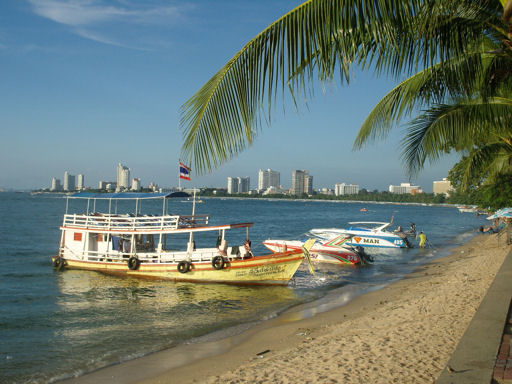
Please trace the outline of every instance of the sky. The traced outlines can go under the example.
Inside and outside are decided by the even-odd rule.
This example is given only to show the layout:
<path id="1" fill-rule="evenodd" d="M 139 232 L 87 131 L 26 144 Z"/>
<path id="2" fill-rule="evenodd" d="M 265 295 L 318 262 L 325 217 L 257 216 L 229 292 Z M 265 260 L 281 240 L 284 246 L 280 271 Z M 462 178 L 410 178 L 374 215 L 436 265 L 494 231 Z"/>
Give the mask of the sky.
<path id="1" fill-rule="evenodd" d="M 131 177 L 140 177 L 143 187 L 152 182 L 164 187 L 178 186 L 178 165 L 183 138 L 179 125 L 179 108 L 226 62 L 253 37 L 281 16 L 302 2 L 291 0 L 182 0 L 1 0 L 0 8 L 0 188 L 28 189 L 49 188 L 52 177 L 62 179 L 65 171 L 75 174 L 84 174 L 86 186 L 97 187 L 99 180 L 115 181 L 117 164 L 121 163 L 131 169 Z M 411 181 L 431 193 L 433 180 L 442 180 L 459 157 L 449 154 L 433 164 L 427 164 L 417 178 L 408 180 L 400 154 L 403 127 L 396 127 L 387 139 L 354 152 L 353 143 L 361 124 L 378 101 L 398 83 L 395 79 L 381 78 L 355 68 L 350 86 L 331 84 L 326 87 L 315 84 L 314 97 L 299 105 L 298 111 L 279 97 L 269 126 L 263 125 L 253 145 L 239 155 L 209 174 L 196 175 L 192 166 L 192 181 L 182 181 L 182 187 L 227 187 L 227 177 L 251 177 L 251 188 L 256 188 L 258 170 L 269 168 L 281 172 L 281 185 L 290 188 L 292 170 L 308 170 L 314 181 L 314 188 L 333 188 L 336 183 L 358 184 L 360 188 L 386 190 L 389 186 Z"/>

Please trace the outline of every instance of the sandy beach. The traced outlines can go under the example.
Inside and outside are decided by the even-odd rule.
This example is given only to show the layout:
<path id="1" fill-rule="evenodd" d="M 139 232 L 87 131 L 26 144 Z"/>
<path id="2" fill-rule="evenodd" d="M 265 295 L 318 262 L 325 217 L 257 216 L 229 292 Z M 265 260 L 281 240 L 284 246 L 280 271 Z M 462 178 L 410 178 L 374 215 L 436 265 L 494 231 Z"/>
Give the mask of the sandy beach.
<path id="1" fill-rule="evenodd" d="M 453 249 L 451 255 L 433 261 L 405 278 L 382 289 L 361 296 L 344 306 L 316 314 L 318 307 L 308 306 L 294 309 L 274 319 L 262 323 L 239 335 L 212 342 L 186 345 L 108 368 L 70 381 L 81 383 L 108 381 L 123 383 L 293 383 L 433 383 L 444 368 L 457 344 L 466 329 L 510 249 L 502 238 L 500 246 L 496 235 L 478 235 L 465 245 Z"/>

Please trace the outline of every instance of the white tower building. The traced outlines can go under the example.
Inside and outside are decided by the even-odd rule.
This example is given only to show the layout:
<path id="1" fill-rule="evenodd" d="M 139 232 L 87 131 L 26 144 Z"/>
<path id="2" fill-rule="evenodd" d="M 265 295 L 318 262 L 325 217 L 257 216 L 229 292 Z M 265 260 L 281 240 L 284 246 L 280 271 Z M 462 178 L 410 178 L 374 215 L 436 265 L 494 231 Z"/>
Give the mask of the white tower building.
<path id="1" fill-rule="evenodd" d="M 272 169 L 262 170 L 260 169 L 258 173 L 258 190 L 265 190 L 271 187 L 279 188 L 280 184 L 280 173 L 276 171 L 270 170 Z"/>
<path id="2" fill-rule="evenodd" d="M 51 183 L 50 191 L 58 191 L 62 190 L 61 180 L 54 177 L 53 176 Z"/>
<path id="3" fill-rule="evenodd" d="M 306 176 L 308 175 L 308 171 L 306 170 L 294 170 L 292 173 L 292 182 L 291 189 L 290 193 L 293 195 L 300 196 L 305 192 L 306 182 Z M 311 180 L 311 189 L 312 187 L 312 178 Z M 309 189 L 309 184 L 308 187 Z"/>
<path id="4" fill-rule="evenodd" d="M 85 188 L 84 184 L 84 175 L 82 174 L 78 174 L 77 177 L 77 182 L 76 189 L 80 191 L 84 189 Z"/>
<path id="5" fill-rule="evenodd" d="M 119 162 L 117 169 L 117 189 L 121 190 L 124 189 L 129 189 L 130 187 L 130 170 L 128 167 L 124 166 L 120 163 Z"/>
<path id="6" fill-rule="evenodd" d="M 133 178 L 132 181 L 131 190 L 136 191 L 140 191 L 141 189 L 141 183 L 140 178 Z"/>
<path id="7" fill-rule="evenodd" d="M 65 170 L 63 181 L 63 187 L 64 191 L 74 191 L 75 189 L 75 176 L 68 173 L 70 172 L 66 171 Z"/>

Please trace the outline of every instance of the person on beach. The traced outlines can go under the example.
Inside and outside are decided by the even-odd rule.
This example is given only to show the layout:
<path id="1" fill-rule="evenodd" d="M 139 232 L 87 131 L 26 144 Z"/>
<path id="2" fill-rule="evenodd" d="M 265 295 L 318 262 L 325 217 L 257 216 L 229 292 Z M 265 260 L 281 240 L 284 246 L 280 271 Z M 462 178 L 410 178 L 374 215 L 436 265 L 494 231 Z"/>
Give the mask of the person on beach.
<path id="1" fill-rule="evenodd" d="M 479 232 L 484 233 L 494 233 L 498 232 L 497 228 L 496 228 L 492 226 L 486 227 L 480 226 L 479 228 Z"/>
<path id="2" fill-rule="evenodd" d="M 418 236 L 420 241 L 419 243 L 419 247 L 421 248 L 425 248 L 427 239 L 426 236 L 426 234 L 424 232 L 420 231 L 419 236 Z"/>

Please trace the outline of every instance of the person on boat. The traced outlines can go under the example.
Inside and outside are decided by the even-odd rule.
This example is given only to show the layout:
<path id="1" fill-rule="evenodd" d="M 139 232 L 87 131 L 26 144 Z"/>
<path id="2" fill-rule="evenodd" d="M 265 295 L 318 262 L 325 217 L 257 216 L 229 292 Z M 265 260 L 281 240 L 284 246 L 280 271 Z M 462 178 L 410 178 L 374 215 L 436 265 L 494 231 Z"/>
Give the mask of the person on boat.
<path id="1" fill-rule="evenodd" d="M 419 247 L 421 248 L 425 248 L 427 239 L 426 234 L 424 232 L 420 231 L 419 236 L 418 236 L 420 241 L 419 243 Z"/>

